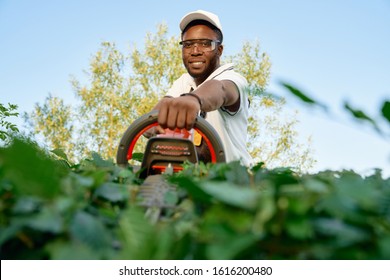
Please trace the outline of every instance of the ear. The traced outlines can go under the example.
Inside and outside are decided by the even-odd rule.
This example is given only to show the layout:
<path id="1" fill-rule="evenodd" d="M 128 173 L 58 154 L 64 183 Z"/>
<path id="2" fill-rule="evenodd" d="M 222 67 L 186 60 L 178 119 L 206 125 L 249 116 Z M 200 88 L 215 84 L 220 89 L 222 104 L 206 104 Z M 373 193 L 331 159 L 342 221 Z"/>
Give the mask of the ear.
<path id="1" fill-rule="evenodd" d="M 223 51 L 224 48 L 222 44 L 218 46 L 217 51 L 217 55 L 220 57 L 222 55 Z"/>

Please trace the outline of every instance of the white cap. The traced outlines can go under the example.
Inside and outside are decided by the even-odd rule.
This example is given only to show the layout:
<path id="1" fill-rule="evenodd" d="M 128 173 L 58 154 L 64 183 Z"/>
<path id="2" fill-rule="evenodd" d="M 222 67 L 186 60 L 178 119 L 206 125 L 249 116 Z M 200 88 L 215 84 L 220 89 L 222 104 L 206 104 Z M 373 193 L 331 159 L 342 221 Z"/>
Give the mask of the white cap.
<path id="1" fill-rule="evenodd" d="M 218 16 L 210 12 L 205 11 L 201 10 L 196 10 L 198 11 L 191 12 L 187 14 L 181 19 L 180 23 L 180 27 L 181 31 L 183 31 L 187 25 L 191 22 L 195 20 L 204 20 L 210 23 L 216 27 L 222 32 L 222 27 L 219 19 Z"/>

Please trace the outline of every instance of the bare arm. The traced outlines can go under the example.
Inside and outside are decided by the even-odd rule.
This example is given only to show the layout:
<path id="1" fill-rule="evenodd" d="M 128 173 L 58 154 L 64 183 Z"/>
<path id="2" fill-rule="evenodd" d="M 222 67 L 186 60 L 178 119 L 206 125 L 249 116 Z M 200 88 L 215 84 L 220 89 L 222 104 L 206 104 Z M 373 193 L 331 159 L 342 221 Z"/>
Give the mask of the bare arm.
<path id="1" fill-rule="evenodd" d="M 167 127 L 171 129 L 180 128 L 190 129 L 194 126 L 197 115 L 200 110 L 203 110 L 207 112 L 216 110 L 223 106 L 233 112 L 239 110 L 240 96 L 237 87 L 232 81 L 224 80 L 221 81 L 217 80 L 210 80 L 203 84 L 192 93 L 197 94 L 202 101 L 202 109 L 196 97 L 190 96 L 184 96 L 176 98 L 163 98 L 154 108 L 159 110 L 158 121 L 159 125 L 163 128 Z"/>
<path id="2" fill-rule="evenodd" d="M 203 106 L 202 110 L 207 112 L 216 110 L 222 107 L 225 107 L 233 112 L 239 109 L 240 100 L 240 96 L 236 85 L 232 81 L 226 80 L 218 81 L 220 80 L 210 80 L 205 83 L 200 87 L 194 91 L 203 101 Z"/>

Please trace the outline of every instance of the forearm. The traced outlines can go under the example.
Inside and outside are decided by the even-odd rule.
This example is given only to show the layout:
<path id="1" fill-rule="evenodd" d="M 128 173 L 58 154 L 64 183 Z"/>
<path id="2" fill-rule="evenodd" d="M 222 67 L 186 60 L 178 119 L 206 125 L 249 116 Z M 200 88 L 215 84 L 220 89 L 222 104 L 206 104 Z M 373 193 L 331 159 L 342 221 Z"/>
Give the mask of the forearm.
<path id="1" fill-rule="evenodd" d="M 201 99 L 203 104 L 201 109 L 207 112 L 216 110 L 224 106 L 230 106 L 236 103 L 239 98 L 239 93 L 233 82 L 227 81 L 211 80 L 206 82 L 196 89 L 193 93 L 197 94 Z"/>
<path id="2" fill-rule="evenodd" d="M 203 84 L 194 91 L 192 92 L 193 96 L 186 94 L 176 98 L 162 98 L 154 108 L 154 109 L 159 110 L 158 118 L 158 122 L 161 127 L 173 129 L 178 128 L 185 128 L 188 130 L 193 128 L 198 113 L 202 110 L 208 112 L 216 110 L 223 106 L 232 111 L 238 110 L 240 101 L 238 89 L 235 84 L 231 81 L 226 80 L 222 81 L 212 80 Z"/>

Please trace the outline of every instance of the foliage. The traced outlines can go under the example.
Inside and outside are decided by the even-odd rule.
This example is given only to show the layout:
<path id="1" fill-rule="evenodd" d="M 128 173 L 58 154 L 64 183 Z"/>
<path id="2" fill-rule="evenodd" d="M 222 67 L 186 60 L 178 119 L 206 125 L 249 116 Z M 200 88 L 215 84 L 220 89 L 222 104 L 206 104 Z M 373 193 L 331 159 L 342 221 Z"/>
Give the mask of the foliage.
<path id="1" fill-rule="evenodd" d="M 81 128 L 77 134 L 81 136 L 77 144 L 78 149 L 83 156 L 88 151 L 95 150 L 105 156 L 113 153 L 115 147 L 114 139 L 118 139 L 118 130 L 124 126 L 124 121 L 131 115 L 130 104 L 134 101 L 121 73 L 124 67 L 125 61 L 123 54 L 118 51 L 113 44 L 106 43 L 102 43 L 103 48 L 97 52 L 91 61 L 89 74 L 91 83 L 89 88 L 81 85 L 78 81 L 73 78 L 72 84 L 77 97 L 81 100 L 81 104 L 78 109 L 77 115 L 81 117 L 80 120 Z"/>
<path id="2" fill-rule="evenodd" d="M 0 141 L 4 141 L 6 143 L 10 136 L 10 132 L 17 132 L 19 131 L 16 125 L 11 122 L 6 119 L 14 116 L 18 116 L 19 113 L 17 112 L 16 111 L 18 107 L 17 105 L 9 103 L 7 107 L 0 103 Z"/>
<path id="3" fill-rule="evenodd" d="M 308 170 L 313 166 L 314 162 L 310 148 L 310 139 L 304 144 L 297 142 L 298 136 L 295 128 L 298 122 L 297 117 L 297 113 L 292 114 L 288 114 L 284 108 L 285 104 L 285 100 L 265 92 L 270 79 L 271 62 L 267 53 L 261 52 L 260 43 L 256 40 L 254 43 L 244 42 L 243 46 L 240 52 L 232 56 L 228 57 L 228 61 L 234 63 L 239 73 L 243 73 L 249 84 L 249 96 L 251 109 L 250 112 L 248 133 L 250 138 L 247 145 L 250 152 L 255 161 L 262 161 L 270 168 L 284 166 L 294 167 L 298 171 L 304 171 Z"/>
<path id="4" fill-rule="evenodd" d="M 72 78 L 72 85 L 76 96 L 80 101 L 80 107 L 72 109 L 72 129 L 61 126 L 57 119 L 68 120 L 68 108 L 63 108 L 56 102 L 52 102 L 50 95 L 43 105 L 36 105 L 34 112 L 25 115 L 25 120 L 29 119 L 35 134 L 43 135 L 48 146 L 52 149 L 62 148 L 72 161 L 88 156 L 90 151 L 96 151 L 104 158 L 114 158 L 118 142 L 127 127 L 137 118 L 150 111 L 159 98 L 164 95 L 174 80 L 185 72 L 181 59 L 181 52 L 177 43 L 180 38 L 167 36 L 168 31 L 166 25 L 159 25 L 156 34 L 147 33 L 142 51 L 134 45 L 128 56 L 120 51 L 114 43 L 103 42 L 99 51 L 92 57 L 87 74 L 89 78 L 87 85 L 83 85 L 76 79 Z M 245 42 L 240 53 L 226 58 L 227 62 L 234 62 L 239 70 L 249 81 L 249 91 L 251 102 L 251 111 L 248 147 L 255 160 L 266 162 L 268 167 L 277 166 L 294 166 L 302 170 L 306 170 L 312 165 L 313 161 L 310 155 L 309 142 L 304 145 L 297 143 L 295 127 L 297 122 L 295 115 L 285 117 L 283 112 L 284 101 L 276 99 L 263 93 L 269 81 L 271 63 L 267 54 L 260 51 L 260 46 L 258 42 L 253 43 Z M 51 121 L 55 125 L 44 125 L 47 120 Z M 56 118 L 49 112 L 57 112 Z M 66 130 L 71 136 L 65 134 Z M 58 145 L 54 143 L 63 143 Z"/>
<path id="5" fill-rule="evenodd" d="M 177 189 L 165 195 L 165 202 L 173 206 L 164 211 L 157 222 L 153 223 L 145 217 L 145 208 L 139 206 L 139 191 L 141 182 L 131 168 L 120 168 L 111 161 L 104 160 L 97 154 L 72 166 L 58 154 L 54 157 L 35 146 L 15 139 L 9 147 L 0 149 L 0 259 L 390 259 L 390 178 L 384 179 L 379 169 L 365 178 L 351 171 L 325 171 L 315 174 L 298 174 L 288 168 L 266 169 L 261 163 L 249 170 L 235 162 L 227 164 L 197 165 L 187 164 L 183 172 L 164 177 Z"/>
<path id="6" fill-rule="evenodd" d="M 285 103 L 284 99 L 277 100 L 274 96 L 264 94 L 261 96 L 256 96 L 252 97 L 257 101 L 253 105 L 253 114 L 250 118 L 251 125 L 249 129 L 251 137 L 247 144 L 255 161 L 261 161 L 265 163 L 268 168 L 272 168 L 284 166 L 288 166 L 299 172 L 303 172 L 309 170 L 313 165 L 315 161 L 312 157 L 312 152 L 310 146 L 311 142 L 310 137 L 305 144 L 298 143 L 298 134 L 295 128 L 298 123 L 298 112 L 288 113 L 284 110 Z"/>
<path id="7" fill-rule="evenodd" d="M 49 96 L 43 105 L 37 104 L 33 112 L 24 116 L 26 121 L 30 119 L 30 125 L 36 134 L 41 134 L 45 139 L 46 144 L 52 149 L 62 148 L 73 161 L 88 156 L 91 151 L 96 151 L 105 158 L 114 158 L 119 140 L 126 129 L 136 118 L 149 111 L 168 88 L 171 82 L 183 73 L 184 69 L 181 62 L 180 50 L 176 45 L 177 40 L 173 37 L 167 38 L 167 29 L 166 25 L 160 25 L 156 34 L 146 34 L 145 46 L 142 52 L 135 46 L 127 56 L 117 48 L 114 42 L 102 42 L 101 47 L 94 55 L 90 62 L 89 69 L 86 73 L 90 82 L 86 85 L 82 85 L 75 77 L 70 80 L 76 96 L 80 103 L 78 107 L 70 111 L 68 107 L 64 108 L 57 103 L 52 101 L 53 97 Z M 67 113 L 71 113 L 72 125 L 72 130 L 61 126 L 57 119 L 69 120 Z M 50 120 L 55 125 L 41 125 Z M 62 134 L 60 129 L 68 131 L 69 135 Z M 50 112 L 57 112 L 55 118 Z M 53 145 L 58 142 L 63 145 Z"/>
<path id="8" fill-rule="evenodd" d="M 54 97 L 50 93 L 42 107 L 41 105 L 35 104 L 33 112 L 27 116 L 26 112 L 23 117 L 29 125 L 35 125 L 36 129 L 39 130 L 46 141 L 46 145 L 54 149 L 61 149 L 69 151 L 74 150 L 75 146 L 71 140 L 74 130 L 72 106 L 65 105 L 63 100 L 58 97 Z"/>
<path id="9" fill-rule="evenodd" d="M 351 116 L 356 121 L 370 125 L 381 137 L 388 138 L 390 137 L 390 100 L 384 100 L 381 106 L 380 111 L 380 116 L 375 118 L 370 116 L 362 110 L 353 107 L 349 102 L 345 101 L 343 105 L 345 112 Z M 281 85 L 292 95 L 296 97 L 305 104 L 318 107 L 323 109 L 329 116 L 333 113 L 329 111 L 329 107 L 321 102 L 310 97 L 305 93 L 296 87 L 292 85 L 282 82 Z"/>

